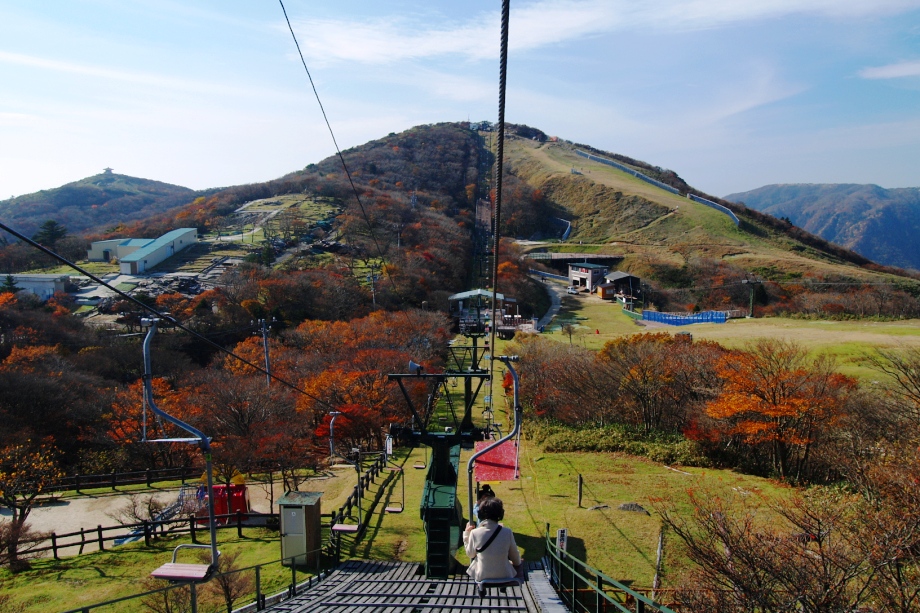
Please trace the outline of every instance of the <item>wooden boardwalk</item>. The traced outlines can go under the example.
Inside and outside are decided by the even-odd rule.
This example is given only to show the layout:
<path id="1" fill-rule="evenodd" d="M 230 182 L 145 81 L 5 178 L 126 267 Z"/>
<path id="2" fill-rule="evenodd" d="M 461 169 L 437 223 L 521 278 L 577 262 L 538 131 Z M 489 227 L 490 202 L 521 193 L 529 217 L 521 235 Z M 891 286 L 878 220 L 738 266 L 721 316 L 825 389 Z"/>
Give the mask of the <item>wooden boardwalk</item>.
<path id="1" fill-rule="evenodd" d="M 311 589 L 265 610 L 275 613 L 467 613 L 473 611 L 516 611 L 537 613 L 541 611 L 526 584 L 522 586 L 489 589 L 484 599 L 477 596 L 475 583 L 465 575 L 456 575 L 449 579 L 425 579 L 418 563 L 355 560 L 344 563 L 325 579 L 315 584 Z M 543 575 L 540 563 L 529 563 L 528 571 Z"/>

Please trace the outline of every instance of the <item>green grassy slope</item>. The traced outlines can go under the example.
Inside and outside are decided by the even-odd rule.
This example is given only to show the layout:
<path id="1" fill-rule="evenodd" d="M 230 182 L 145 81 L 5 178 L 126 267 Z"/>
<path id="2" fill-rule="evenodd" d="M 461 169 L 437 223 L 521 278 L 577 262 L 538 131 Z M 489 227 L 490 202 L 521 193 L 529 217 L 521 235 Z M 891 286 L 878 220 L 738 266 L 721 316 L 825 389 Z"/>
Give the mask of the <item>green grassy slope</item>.
<path id="1" fill-rule="evenodd" d="M 576 155 L 574 146 L 566 143 L 540 143 L 514 137 L 508 141 L 506 152 L 513 173 L 544 192 L 548 198 L 568 212 L 573 224 L 573 231 L 566 245 L 555 246 L 560 251 L 581 251 L 624 256 L 626 269 L 631 263 L 649 259 L 680 266 L 696 258 L 726 259 L 750 270 L 772 266 L 790 273 L 838 275 L 867 280 L 879 278 L 879 273 L 846 260 L 836 253 L 814 244 L 804 244 L 792 235 L 751 216 L 742 216 L 742 226 L 736 226 L 727 215 L 639 180 L 619 170 Z"/>

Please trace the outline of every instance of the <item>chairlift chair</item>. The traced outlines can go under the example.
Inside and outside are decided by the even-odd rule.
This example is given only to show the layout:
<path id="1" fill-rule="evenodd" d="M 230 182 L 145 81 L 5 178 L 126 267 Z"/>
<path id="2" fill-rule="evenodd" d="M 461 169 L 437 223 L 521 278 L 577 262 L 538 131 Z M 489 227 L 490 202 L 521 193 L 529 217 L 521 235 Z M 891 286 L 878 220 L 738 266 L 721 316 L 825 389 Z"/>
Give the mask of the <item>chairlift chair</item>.
<path id="1" fill-rule="evenodd" d="M 427 467 L 428 461 L 427 451 L 427 447 L 425 447 L 424 450 L 425 457 L 424 462 L 420 462 L 416 461 L 413 466 L 416 469 L 420 469 L 418 470 L 424 469 Z"/>
<path id="2" fill-rule="evenodd" d="M 385 512 L 395 514 L 402 513 L 405 507 L 405 475 L 402 467 L 385 467 L 384 470 L 394 473 L 398 473 L 401 483 L 401 498 L 398 505 L 392 504 L 385 507 Z"/>
<path id="3" fill-rule="evenodd" d="M 144 370 L 144 391 L 143 395 L 144 405 L 142 436 L 144 442 L 177 442 L 197 444 L 204 456 L 206 464 L 206 475 L 208 499 L 208 520 L 210 539 L 210 545 L 182 544 L 174 548 L 171 562 L 162 565 L 151 573 L 152 577 L 176 583 L 189 583 L 193 584 L 208 582 L 217 569 L 220 553 L 217 547 L 213 489 L 213 475 L 210 438 L 197 429 L 160 409 L 156 404 L 153 397 L 150 346 L 157 329 L 157 319 L 143 319 L 142 324 L 150 326 L 143 344 Z M 190 433 L 194 437 L 182 438 L 165 438 L 148 440 L 146 434 L 146 410 L 148 406 L 157 418 L 161 418 Z M 178 552 L 183 549 L 209 549 L 211 556 L 210 564 L 177 563 Z"/>

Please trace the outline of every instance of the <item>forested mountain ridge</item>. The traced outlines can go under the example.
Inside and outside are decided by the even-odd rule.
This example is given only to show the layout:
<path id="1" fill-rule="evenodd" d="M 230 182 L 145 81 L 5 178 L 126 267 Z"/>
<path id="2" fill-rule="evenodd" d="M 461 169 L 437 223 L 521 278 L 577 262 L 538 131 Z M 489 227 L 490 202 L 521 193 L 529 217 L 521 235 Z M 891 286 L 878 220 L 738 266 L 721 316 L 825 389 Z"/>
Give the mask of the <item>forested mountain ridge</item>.
<path id="1" fill-rule="evenodd" d="M 920 226 L 920 188 L 885 189 L 876 185 L 852 184 L 773 184 L 746 192 L 727 195 L 726 199 L 742 202 L 748 207 L 779 217 L 788 219 L 793 224 L 882 264 L 920 270 L 920 245 L 916 240 Z"/>
<path id="2" fill-rule="evenodd" d="M 24 234 L 31 236 L 45 220 L 53 219 L 67 228 L 70 234 L 81 234 L 93 232 L 139 220 L 174 209 L 191 201 L 197 196 L 215 191 L 198 192 L 182 186 L 105 171 L 99 174 L 57 187 L 0 201 L 0 216 L 5 222 Z"/>

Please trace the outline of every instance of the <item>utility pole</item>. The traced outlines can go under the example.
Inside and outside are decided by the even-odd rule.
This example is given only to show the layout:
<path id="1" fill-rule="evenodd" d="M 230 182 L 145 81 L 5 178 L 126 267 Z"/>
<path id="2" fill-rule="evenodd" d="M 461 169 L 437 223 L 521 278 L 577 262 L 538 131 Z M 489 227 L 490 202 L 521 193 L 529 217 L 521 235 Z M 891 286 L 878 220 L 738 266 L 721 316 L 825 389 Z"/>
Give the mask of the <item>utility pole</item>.
<path id="1" fill-rule="evenodd" d="M 375 310 L 376 308 L 376 294 L 375 283 L 377 279 L 377 275 L 375 273 L 375 268 L 373 264 L 369 265 L 370 271 L 370 275 L 367 277 L 371 284 L 372 294 L 372 304 Z"/>
<path id="2" fill-rule="evenodd" d="M 762 284 L 763 281 L 759 279 L 744 279 L 740 283 L 749 285 L 750 289 L 749 317 L 749 318 L 753 318 L 754 292 L 754 284 Z"/>
<path id="3" fill-rule="evenodd" d="M 267 319 L 261 319 L 257 321 L 261 328 L 261 334 L 263 339 L 264 361 L 265 366 L 267 387 L 270 387 L 271 378 L 270 369 L 269 347 L 268 340 L 268 333 L 269 327 Z M 273 317 L 272 321 L 275 321 Z"/>

